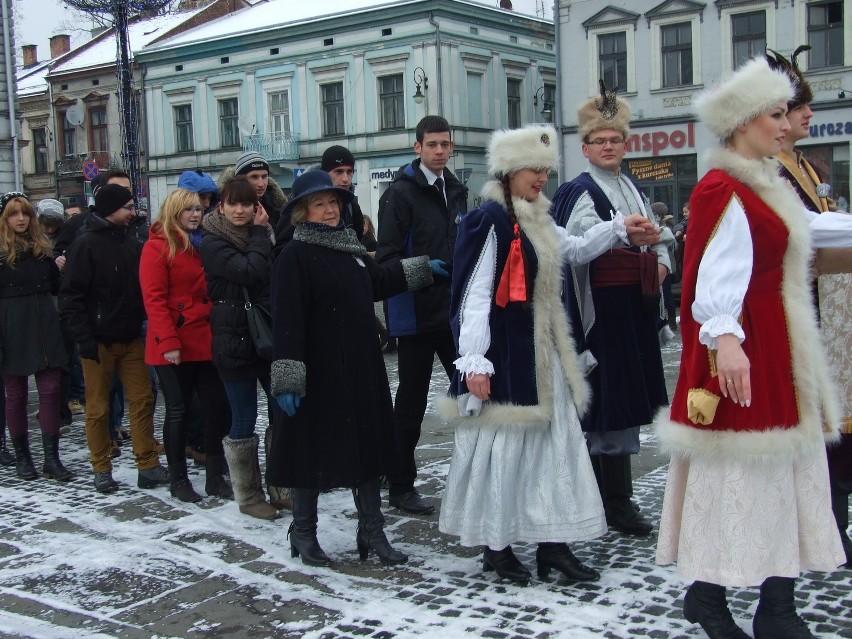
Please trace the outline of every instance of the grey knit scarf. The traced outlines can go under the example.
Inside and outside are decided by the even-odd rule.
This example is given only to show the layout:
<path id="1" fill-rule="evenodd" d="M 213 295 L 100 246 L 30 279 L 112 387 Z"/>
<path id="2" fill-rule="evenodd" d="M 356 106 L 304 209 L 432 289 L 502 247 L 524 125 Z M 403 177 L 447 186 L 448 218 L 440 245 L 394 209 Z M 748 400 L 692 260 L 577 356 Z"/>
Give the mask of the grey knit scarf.
<path id="1" fill-rule="evenodd" d="M 208 232 L 223 238 L 242 252 L 247 251 L 250 235 L 250 228 L 252 224 L 248 224 L 241 226 L 237 226 L 228 221 L 226 217 L 217 210 L 214 210 L 204 216 L 203 221 L 203 229 Z M 273 228 L 267 223 L 265 227 L 268 236 L 273 243 Z"/>
<path id="2" fill-rule="evenodd" d="M 293 239 L 310 244 L 321 246 L 335 250 L 356 255 L 363 256 L 367 254 L 366 248 L 361 244 L 352 228 L 347 228 L 342 225 L 335 227 L 320 223 L 305 222 L 297 225 L 294 232 Z"/>

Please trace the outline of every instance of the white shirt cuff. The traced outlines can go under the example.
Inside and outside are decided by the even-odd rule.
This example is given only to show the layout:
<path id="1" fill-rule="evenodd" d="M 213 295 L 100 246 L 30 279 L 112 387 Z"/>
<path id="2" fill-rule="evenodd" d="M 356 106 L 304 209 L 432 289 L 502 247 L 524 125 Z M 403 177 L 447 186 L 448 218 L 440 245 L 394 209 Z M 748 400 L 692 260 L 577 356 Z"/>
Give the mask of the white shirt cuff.
<path id="1" fill-rule="evenodd" d="M 721 335 L 728 334 L 732 334 L 736 336 L 741 344 L 745 339 L 745 335 L 738 321 L 733 316 L 727 315 L 718 315 L 711 318 L 700 327 L 699 334 L 699 342 L 712 350 L 716 350 L 716 338 Z"/>
<path id="2" fill-rule="evenodd" d="M 481 374 L 494 375 L 494 370 L 493 364 L 481 354 L 467 354 L 454 361 L 456 368 L 466 376 L 473 374 Z"/>

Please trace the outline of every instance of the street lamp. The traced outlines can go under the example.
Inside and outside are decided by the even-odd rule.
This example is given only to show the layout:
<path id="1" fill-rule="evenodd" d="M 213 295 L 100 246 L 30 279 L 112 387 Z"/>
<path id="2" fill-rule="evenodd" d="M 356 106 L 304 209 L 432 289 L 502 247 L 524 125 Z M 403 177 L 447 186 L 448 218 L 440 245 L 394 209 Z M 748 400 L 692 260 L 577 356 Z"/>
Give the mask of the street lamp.
<path id="1" fill-rule="evenodd" d="M 421 84 L 424 91 L 428 89 L 428 85 L 427 83 L 428 79 L 423 68 L 418 66 L 414 70 L 413 74 L 416 87 L 415 93 L 413 97 L 415 104 L 422 104 L 425 99 L 425 95 L 421 90 Z"/>
<path id="2" fill-rule="evenodd" d="M 546 122 L 550 122 L 552 115 L 551 104 L 545 95 L 545 86 L 541 86 L 534 95 L 534 106 L 538 107 L 539 99 L 541 97 L 542 105 L 541 114 Z"/>
<path id="3" fill-rule="evenodd" d="M 840 90 L 839 90 L 837 95 L 838 99 L 845 99 L 847 93 L 852 93 L 850 90 L 840 87 Z"/>

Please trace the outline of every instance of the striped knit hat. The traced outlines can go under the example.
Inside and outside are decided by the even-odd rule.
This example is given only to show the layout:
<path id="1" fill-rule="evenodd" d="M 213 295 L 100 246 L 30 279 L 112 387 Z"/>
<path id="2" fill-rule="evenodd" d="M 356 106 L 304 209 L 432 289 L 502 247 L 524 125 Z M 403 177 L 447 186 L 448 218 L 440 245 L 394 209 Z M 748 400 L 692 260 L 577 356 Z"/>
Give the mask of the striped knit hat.
<path id="1" fill-rule="evenodd" d="M 246 174 L 254 170 L 265 170 L 269 173 L 269 164 L 258 152 L 246 152 L 239 156 L 235 164 L 235 175 L 241 175 Z"/>

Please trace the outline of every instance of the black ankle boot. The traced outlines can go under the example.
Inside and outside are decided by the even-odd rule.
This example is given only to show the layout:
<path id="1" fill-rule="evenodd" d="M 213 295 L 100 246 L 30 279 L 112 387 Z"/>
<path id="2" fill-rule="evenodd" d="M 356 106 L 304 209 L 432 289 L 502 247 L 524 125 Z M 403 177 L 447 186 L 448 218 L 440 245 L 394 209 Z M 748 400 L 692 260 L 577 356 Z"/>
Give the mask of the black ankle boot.
<path id="1" fill-rule="evenodd" d="M 205 465 L 206 478 L 205 485 L 205 492 L 210 496 L 216 496 L 228 500 L 234 500 L 234 493 L 232 487 L 224 477 L 225 465 L 225 460 L 224 455 L 207 455 Z"/>
<path id="2" fill-rule="evenodd" d="M 381 511 L 380 479 L 376 478 L 362 483 L 357 489 L 352 490 L 355 503 L 359 518 L 359 523 L 356 535 L 356 542 L 361 561 L 366 560 L 371 549 L 378 557 L 383 565 L 398 565 L 408 562 L 408 556 L 394 549 L 390 544 L 384 532 L 384 518 Z"/>
<path id="3" fill-rule="evenodd" d="M 542 581 L 547 581 L 551 568 L 561 572 L 570 580 L 583 581 L 596 581 L 600 579 L 600 572 L 580 562 L 565 543 L 554 543 L 544 542 L 539 544 L 536 552 L 537 574 Z"/>
<path id="4" fill-rule="evenodd" d="M 317 503 L 319 491 L 311 489 L 293 489 L 293 521 L 290 526 L 287 534 L 290 541 L 292 557 L 301 557 L 303 564 L 314 566 L 328 566 L 332 562 L 319 545 L 317 537 Z"/>
<path id="5" fill-rule="evenodd" d="M 512 550 L 511 546 L 507 546 L 501 550 L 485 549 L 483 555 L 483 571 L 495 570 L 499 577 L 509 580 L 515 583 L 524 584 L 528 583 L 532 576 L 529 570 L 517 559 Z"/>
<path id="6" fill-rule="evenodd" d="M 15 464 L 15 457 L 7 448 L 6 439 L 5 424 L 0 430 L 0 465 L 5 466 L 11 466 Z M 4 392 L 1 389 L 0 392 Z"/>
<path id="7" fill-rule="evenodd" d="M 791 578 L 777 577 L 769 577 L 762 584 L 760 590 L 760 598 L 753 622 L 754 639 L 816 639 L 802 619 L 797 614 L 793 592 L 795 580 Z"/>
<path id="8" fill-rule="evenodd" d="M 15 455 L 15 459 L 16 473 L 19 478 L 26 480 L 32 480 L 37 479 L 38 475 L 32 460 L 29 448 L 28 434 L 23 436 L 11 438 Z"/>
<path id="9" fill-rule="evenodd" d="M 168 471 L 170 483 L 169 490 L 171 495 L 181 501 L 187 503 L 196 503 L 202 501 L 202 496 L 195 492 L 193 487 L 188 477 L 185 461 L 181 456 L 181 463 L 169 465 Z"/>
<path id="10" fill-rule="evenodd" d="M 710 639 L 750 639 L 748 635 L 736 624 L 728 608 L 725 589 L 723 586 L 701 581 L 696 581 L 689 587 L 684 598 L 683 612 L 686 619 L 692 623 L 699 623 Z"/>
<path id="11" fill-rule="evenodd" d="M 59 481 L 69 481 L 73 476 L 71 472 L 64 467 L 59 458 L 58 452 L 59 436 L 57 435 L 42 434 L 44 457 L 43 471 L 44 477 L 53 478 Z"/>

